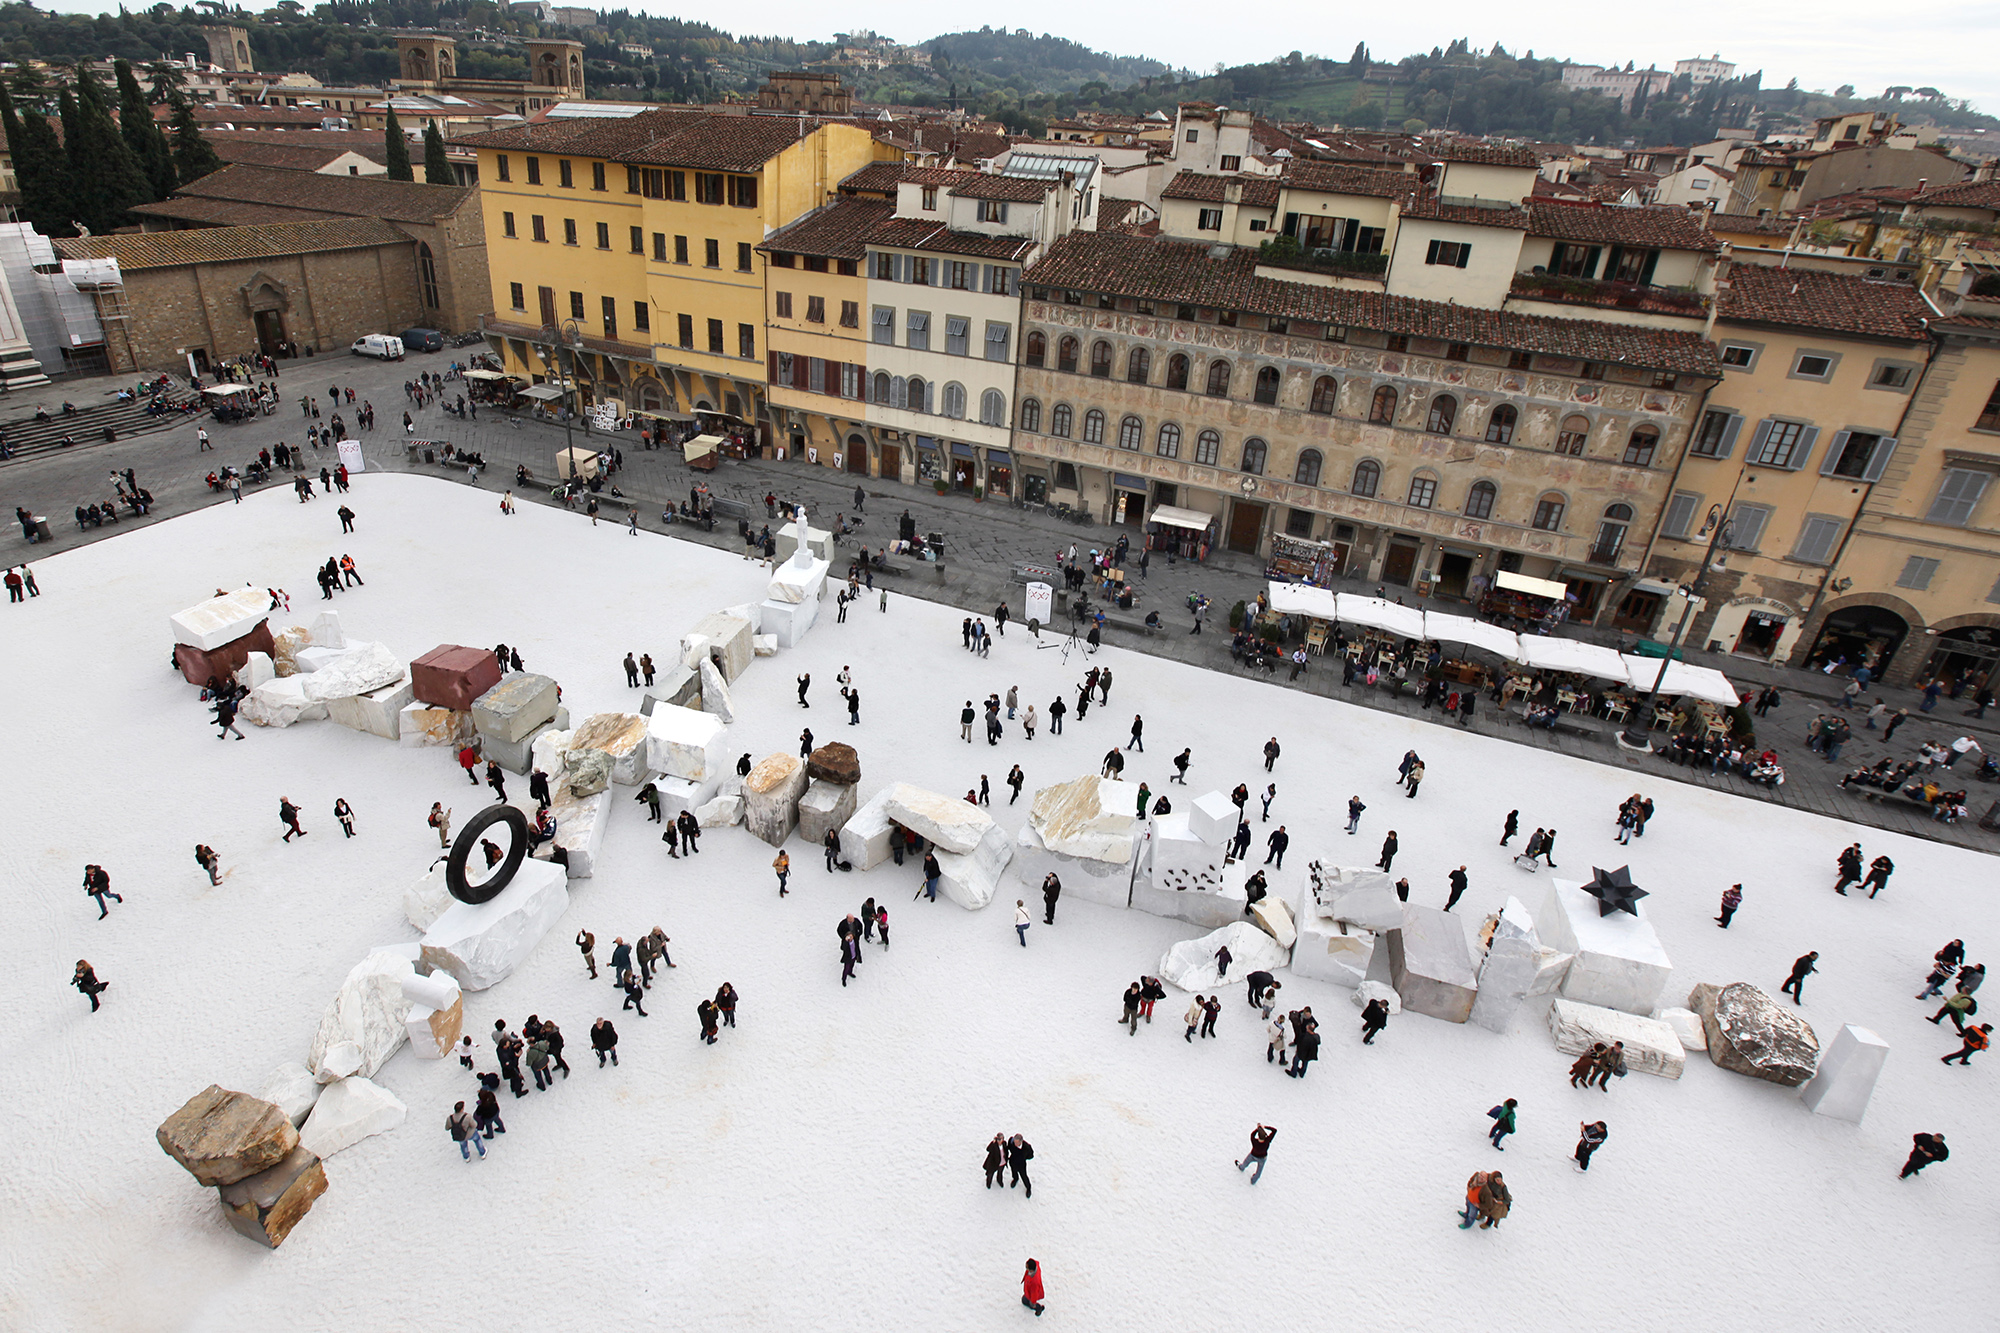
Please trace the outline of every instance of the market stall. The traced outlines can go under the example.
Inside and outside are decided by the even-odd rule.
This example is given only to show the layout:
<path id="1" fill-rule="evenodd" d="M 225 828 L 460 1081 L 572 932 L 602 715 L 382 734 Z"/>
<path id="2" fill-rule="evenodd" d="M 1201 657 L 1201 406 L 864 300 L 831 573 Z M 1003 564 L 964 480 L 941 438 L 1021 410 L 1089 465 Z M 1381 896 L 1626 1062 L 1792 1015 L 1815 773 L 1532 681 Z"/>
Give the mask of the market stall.
<path id="1" fill-rule="evenodd" d="M 1156 505 L 1148 518 L 1145 538 L 1148 549 L 1199 562 L 1205 561 L 1214 542 L 1214 517 L 1201 512 L 1167 505 Z"/>
<path id="2" fill-rule="evenodd" d="M 1526 633 L 1531 631 L 1543 633 L 1566 618 L 1568 589 L 1564 584 L 1501 570 L 1495 575 L 1493 586 L 1481 600 L 1479 611 L 1481 616 L 1503 627 Z"/>
<path id="3" fill-rule="evenodd" d="M 693 470 L 712 471 L 716 468 L 724 442 L 721 436 L 702 434 L 687 440 L 684 446 L 685 462 Z"/>
<path id="4" fill-rule="evenodd" d="M 1346 547 L 1308 540 L 1279 533 L 1272 536 L 1266 571 L 1266 579 L 1308 584 L 1324 587 L 1329 585 L 1333 577 L 1341 573 Z"/>
<path id="5" fill-rule="evenodd" d="M 233 383 L 224 383 L 206 387 L 201 391 L 212 416 L 218 421 L 231 422 L 243 420 L 256 415 L 257 403 L 255 392 L 250 386 Z"/>

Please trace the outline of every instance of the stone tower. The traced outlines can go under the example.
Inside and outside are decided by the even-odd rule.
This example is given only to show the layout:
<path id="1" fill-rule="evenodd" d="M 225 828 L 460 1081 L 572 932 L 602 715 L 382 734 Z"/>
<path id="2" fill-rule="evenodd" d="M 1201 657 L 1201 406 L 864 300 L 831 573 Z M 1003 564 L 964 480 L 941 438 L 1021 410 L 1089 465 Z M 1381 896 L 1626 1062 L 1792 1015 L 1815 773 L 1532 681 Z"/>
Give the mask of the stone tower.
<path id="1" fill-rule="evenodd" d="M 211 65 L 225 72 L 245 73 L 253 72 L 255 68 L 249 45 L 247 29 L 236 26 L 211 26 L 201 29 L 209 47 L 209 60 Z"/>
<path id="2" fill-rule="evenodd" d="M 548 89 L 553 99 L 581 98 L 584 94 L 583 47 L 581 42 L 570 40 L 541 39 L 526 41 L 529 67 L 529 81 L 536 89 Z"/>
<path id="3" fill-rule="evenodd" d="M 433 33 L 414 36 L 399 36 L 397 40 L 399 71 L 398 82 L 404 84 L 436 84 L 455 79 L 457 75 L 454 39 Z"/>

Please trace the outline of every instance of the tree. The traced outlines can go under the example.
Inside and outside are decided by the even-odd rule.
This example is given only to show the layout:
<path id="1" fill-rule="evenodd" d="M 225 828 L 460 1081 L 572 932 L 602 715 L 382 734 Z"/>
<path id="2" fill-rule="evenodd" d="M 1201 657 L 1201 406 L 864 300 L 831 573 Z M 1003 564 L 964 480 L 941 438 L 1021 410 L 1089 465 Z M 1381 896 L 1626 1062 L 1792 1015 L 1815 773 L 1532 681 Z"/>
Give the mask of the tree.
<path id="1" fill-rule="evenodd" d="M 65 145 L 70 164 L 71 192 L 79 222 L 100 235 L 129 224 L 129 208 L 154 201 L 154 192 L 139 158 L 126 143 L 110 114 L 103 89 L 86 65 L 75 68 L 74 113 Z"/>
<path id="2" fill-rule="evenodd" d="M 171 102 L 174 109 L 170 120 L 173 162 L 180 184 L 185 185 L 217 170 L 223 165 L 211 146 L 201 133 L 191 107 L 177 92 L 172 93 Z"/>
<path id="3" fill-rule="evenodd" d="M 150 186 L 153 200 L 164 199 L 172 193 L 176 183 L 172 160 L 165 138 L 152 114 L 152 109 L 136 78 L 130 62 L 121 59 L 113 62 L 119 93 L 119 129 L 121 137 L 137 158 Z"/>
<path id="4" fill-rule="evenodd" d="M 1856 90 L 1854 85 L 1850 84 L 1842 84 L 1835 91 L 1835 97 L 1842 99 L 1853 99 Z"/>
<path id="5" fill-rule="evenodd" d="M 455 185 L 455 177 L 447 157 L 444 141 L 435 121 L 427 123 L 424 138 L 425 183 L 433 185 Z"/>
<path id="6" fill-rule="evenodd" d="M 149 101 L 156 105 L 170 101 L 174 91 L 186 85 L 186 74 L 172 61 L 158 60 L 148 64 Z"/>
<path id="7" fill-rule="evenodd" d="M 408 148 L 408 143 L 392 105 L 387 111 L 385 138 L 387 158 L 387 177 L 393 180 L 414 181 L 414 174 Z"/>
<path id="8" fill-rule="evenodd" d="M 73 210 L 69 195 L 68 161 L 46 117 L 31 108 L 24 117 L 17 114 L 11 95 L 0 85 L 0 123 L 4 123 L 6 138 L 22 198 L 21 213 L 39 231 L 47 236 L 70 235 Z"/>
<path id="9" fill-rule="evenodd" d="M 1351 77 L 1360 78 L 1365 76 L 1367 69 L 1369 58 L 1365 43 L 1358 41 L 1348 63 L 1348 72 Z"/>

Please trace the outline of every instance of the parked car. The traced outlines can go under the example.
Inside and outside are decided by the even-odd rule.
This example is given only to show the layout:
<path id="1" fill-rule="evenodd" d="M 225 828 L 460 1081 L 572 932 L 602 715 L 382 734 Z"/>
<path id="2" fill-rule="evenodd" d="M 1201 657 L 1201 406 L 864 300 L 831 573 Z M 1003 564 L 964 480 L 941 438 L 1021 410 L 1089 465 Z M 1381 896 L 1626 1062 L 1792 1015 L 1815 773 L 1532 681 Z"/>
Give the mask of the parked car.
<path id="1" fill-rule="evenodd" d="M 402 339 L 392 335 L 375 334 L 356 339 L 349 350 L 355 355 L 372 357 L 383 360 L 402 360 L 406 351 Z"/>
<path id="2" fill-rule="evenodd" d="M 445 338 L 440 330 L 418 327 L 403 330 L 399 337 L 408 351 L 429 352 L 444 350 Z"/>

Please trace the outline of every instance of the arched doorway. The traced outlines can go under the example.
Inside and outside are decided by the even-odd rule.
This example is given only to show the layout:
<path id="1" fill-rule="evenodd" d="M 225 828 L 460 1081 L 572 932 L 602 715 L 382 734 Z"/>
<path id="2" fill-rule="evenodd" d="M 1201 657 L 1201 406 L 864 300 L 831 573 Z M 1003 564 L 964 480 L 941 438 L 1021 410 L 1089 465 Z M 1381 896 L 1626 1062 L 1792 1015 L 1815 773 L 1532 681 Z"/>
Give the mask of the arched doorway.
<path id="1" fill-rule="evenodd" d="M 1896 612 L 1877 606 L 1861 604 L 1842 608 L 1829 614 L 1822 626 L 1811 655 L 1811 661 L 1818 664 L 1843 658 L 1851 666 L 1866 664 L 1877 679 L 1882 677 L 1909 631 L 1908 622 Z"/>
<path id="2" fill-rule="evenodd" d="M 843 453 L 846 470 L 850 473 L 864 477 L 869 474 L 869 461 L 867 440 L 857 432 L 847 438 Z"/>
<path id="3" fill-rule="evenodd" d="M 2000 665 L 2000 628 L 1985 626 L 1968 626 L 1941 632 L 1923 672 L 1924 678 L 1951 681 L 1963 673 L 1971 685 L 1993 682 L 1996 665 Z"/>

